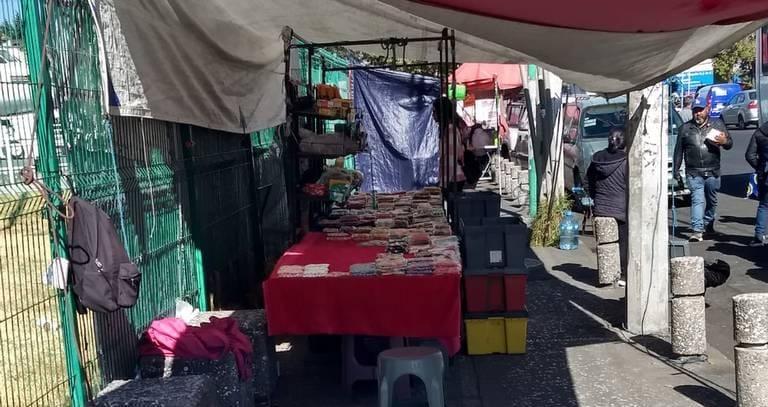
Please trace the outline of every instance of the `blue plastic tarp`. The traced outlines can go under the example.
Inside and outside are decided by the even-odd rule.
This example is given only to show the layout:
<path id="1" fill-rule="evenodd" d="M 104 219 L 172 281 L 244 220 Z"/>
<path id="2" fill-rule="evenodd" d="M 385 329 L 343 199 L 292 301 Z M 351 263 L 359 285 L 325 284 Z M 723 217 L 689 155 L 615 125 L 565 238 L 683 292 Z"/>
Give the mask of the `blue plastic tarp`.
<path id="1" fill-rule="evenodd" d="M 440 94 L 439 80 L 435 78 L 383 70 L 366 71 L 358 70 L 353 72 L 354 105 L 357 112 L 362 115 L 362 124 L 368 138 L 368 151 L 357 155 L 356 167 L 365 174 L 363 191 L 394 192 L 414 190 L 438 183 L 439 143 L 438 125 L 432 118 L 432 103 Z"/>

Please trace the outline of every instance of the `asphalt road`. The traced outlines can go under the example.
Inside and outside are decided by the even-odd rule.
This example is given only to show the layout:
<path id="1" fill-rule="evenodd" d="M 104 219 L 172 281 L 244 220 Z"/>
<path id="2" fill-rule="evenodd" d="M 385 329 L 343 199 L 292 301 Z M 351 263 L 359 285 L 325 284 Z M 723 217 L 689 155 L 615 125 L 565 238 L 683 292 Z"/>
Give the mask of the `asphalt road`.
<path id="1" fill-rule="evenodd" d="M 768 292 L 768 248 L 751 248 L 747 246 L 754 233 L 755 214 L 757 201 L 744 199 L 747 180 L 753 169 L 744 161 L 744 153 L 754 129 L 741 131 L 731 129 L 731 134 L 734 140 L 734 147 L 729 151 L 724 152 L 721 163 L 722 173 L 722 185 L 719 197 L 717 229 L 722 235 L 713 240 L 689 244 L 691 254 L 711 260 L 722 259 L 731 265 L 731 276 L 726 285 L 708 290 L 706 296 L 708 306 L 707 310 L 708 336 L 709 343 L 732 360 L 733 358 L 732 297 L 741 293 L 754 292 Z M 687 239 L 689 234 L 690 216 L 689 208 L 677 208 L 677 226 L 674 233 L 679 237 Z M 672 210 L 670 210 L 670 225 L 672 225 Z"/>

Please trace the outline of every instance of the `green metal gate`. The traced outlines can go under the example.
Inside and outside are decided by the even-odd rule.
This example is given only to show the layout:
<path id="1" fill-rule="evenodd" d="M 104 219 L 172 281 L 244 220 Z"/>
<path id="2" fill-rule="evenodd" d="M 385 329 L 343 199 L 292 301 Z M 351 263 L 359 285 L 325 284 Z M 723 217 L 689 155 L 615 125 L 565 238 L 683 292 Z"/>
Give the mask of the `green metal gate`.
<path id="1" fill-rule="evenodd" d="M 258 303 L 259 270 L 263 270 L 264 253 L 260 214 L 284 202 L 285 185 L 280 154 L 252 154 L 251 137 L 148 119 L 104 116 L 101 105 L 101 78 L 96 34 L 87 0 L 51 1 L 49 15 L 47 0 L 0 0 L 0 33 L 5 41 L 0 48 L 0 347 L 0 406 L 82 406 L 110 380 L 135 376 L 136 344 L 140 333 L 153 318 L 172 314 L 178 298 L 205 310 L 209 304 L 222 307 L 242 307 Z M 64 197 L 75 194 L 96 204 L 110 216 L 132 260 L 142 270 L 142 285 L 138 304 L 131 309 L 108 314 L 76 315 L 71 295 L 42 283 L 44 270 L 56 255 L 65 255 L 64 220 L 48 208 L 44 198 L 36 189 L 21 183 L 17 175 L 26 157 L 32 155 L 39 179 Z M 262 188 L 267 177 L 279 189 L 264 209 Z M 290 238 L 290 222 L 275 226 L 284 232 L 286 241 L 275 244 L 283 247 Z M 35 133 L 34 97 L 41 100 Z M 46 22 L 50 22 L 46 53 L 42 53 Z M 48 56 L 41 71 L 42 54 Z"/>

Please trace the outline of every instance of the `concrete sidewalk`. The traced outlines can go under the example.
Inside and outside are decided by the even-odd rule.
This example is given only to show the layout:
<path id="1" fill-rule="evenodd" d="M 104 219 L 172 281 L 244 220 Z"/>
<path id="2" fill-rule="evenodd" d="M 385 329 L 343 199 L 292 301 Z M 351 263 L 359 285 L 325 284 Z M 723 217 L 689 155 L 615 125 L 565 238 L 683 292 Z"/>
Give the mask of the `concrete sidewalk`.
<path id="1" fill-rule="evenodd" d="M 735 406 L 735 387 L 732 362 L 712 347 L 708 362 L 679 365 L 672 360 L 671 347 L 666 339 L 653 337 L 634 337 L 621 329 L 624 311 L 623 288 L 598 288 L 593 239 L 584 235 L 579 250 L 563 251 L 553 248 L 537 248 L 530 253 L 544 264 L 543 268 L 531 273 L 528 284 L 529 310 L 528 354 L 523 356 L 498 355 L 477 357 L 459 355 L 452 360 L 447 379 L 447 406 L 452 407 L 553 407 L 568 406 L 667 407 L 690 406 L 723 407 Z M 279 353 L 282 373 L 273 405 L 283 407 L 357 407 L 377 405 L 376 382 L 360 383 L 350 396 L 340 386 L 339 352 L 320 354 L 308 352 L 305 338 L 285 338 L 292 343 L 292 351 Z M 417 400 L 424 397 L 420 386 L 415 386 L 415 401 L 399 405 L 427 405 Z"/>

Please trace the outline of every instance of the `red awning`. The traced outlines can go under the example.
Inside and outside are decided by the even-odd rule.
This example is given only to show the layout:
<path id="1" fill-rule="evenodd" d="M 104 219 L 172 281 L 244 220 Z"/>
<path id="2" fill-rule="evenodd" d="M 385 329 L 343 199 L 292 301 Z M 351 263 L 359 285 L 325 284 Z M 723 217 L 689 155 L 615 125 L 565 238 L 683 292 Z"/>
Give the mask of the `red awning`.
<path id="1" fill-rule="evenodd" d="M 761 0 L 654 0 L 636 1 L 598 0 L 580 1 L 540 0 L 535 2 L 523 1 L 495 0 L 410 0 L 419 3 L 479 15 L 511 21 L 540 25 L 584 30 L 633 33 L 642 32 L 670 32 L 717 24 L 731 24 L 768 18 L 768 2 Z"/>
<path id="2" fill-rule="evenodd" d="M 496 79 L 500 90 L 512 89 L 522 87 L 521 73 L 519 65 L 513 64 L 492 64 L 470 63 L 463 63 L 456 71 L 456 81 L 466 85 L 469 92 L 471 92 L 494 89 L 494 78 Z"/>

